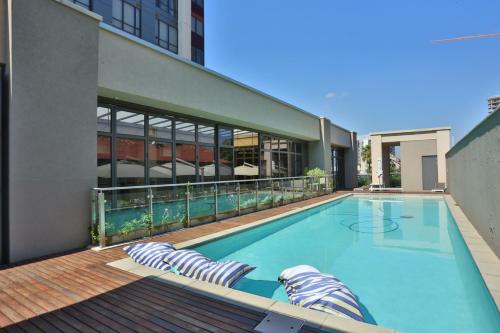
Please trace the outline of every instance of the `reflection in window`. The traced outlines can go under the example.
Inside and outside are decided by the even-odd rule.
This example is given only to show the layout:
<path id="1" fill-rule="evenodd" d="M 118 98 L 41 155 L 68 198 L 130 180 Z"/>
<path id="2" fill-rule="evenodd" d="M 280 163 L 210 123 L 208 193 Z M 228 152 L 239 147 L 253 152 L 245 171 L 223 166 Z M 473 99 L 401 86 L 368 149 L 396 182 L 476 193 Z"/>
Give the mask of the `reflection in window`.
<path id="1" fill-rule="evenodd" d="M 262 135 L 261 149 L 266 150 L 270 150 L 271 148 L 271 137 L 267 135 Z"/>
<path id="2" fill-rule="evenodd" d="M 178 51 L 178 34 L 176 28 L 162 21 L 157 20 L 156 29 L 156 43 L 163 48 L 167 49 L 175 53 L 179 52 Z"/>
<path id="3" fill-rule="evenodd" d="M 202 182 L 215 181 L 215 154 L 214 147 L 200 146 L 199 149 L 199 181 Z"/>
<path id="4" fill-rule="evenodd" d="M 99 106 L 98 108 L 97 106 L 97 131 L 100 132 L 111 132 L 111 109 L 108 107 Z"/>
<path id="5" fill-rule="evenodd" d="M 233 149 L 231 148 L 221 147 L 220 150 L 219 172 L 219 176 L 220 180 L 232 180 L 233 178 Z"/>
<path id="6" fill-rule="evenodd" d="M 203 21 L 193 16 L 191 18 L 191 28 L 192 32 L 193 32 L 199 35 L 199 36 L 203 36 L 204 32 Z"/>
<path id="7" fill-rule="evenodd" d="M 126 111 L 117 111 L 116 114 L 117 123 L 116 126 L 116 130 L 118 134 L 123 134 L 139 136 L 144 136 L 144 116 L 145 115 Z"/>
<path id="8" fill-rule="evenodd" d="M 175 0 L 156 0 L 156 6 L 173 16 L 176 16 L 177 14 L 177 10 L 176 5 L 177 1 Z"/>
<path id="9" fill-rule="evenodd" d="M 219 129 L 219 144 L 225 146 L 233 146 L 233 130 L 229 128 L 225 128 L 221 127 Z"/>
<path id="10" fill-rule="evenodd" d="M 140 9 L 125 1 L 121 0 L 113 0 L 112 11 L 112 24 L 120 29 L 132 34 L 140 37 L 141 33 L 140 13 Z"/>
<path id="11" fill-rule="evenodd" d="M 116 138 L 116 148 L 117 160 L 116 164 L 117 180 L 117 186 L 129 186 L 144 185 L 145 170 L 144 165 L 145 158 L 144 149 L 144 140 L 123 138 Z"/>
<path id="12" fill-rule="evenodd" d="M 153 116 L 149 116 L 149 138 L 166 139 L 172 139 L 172 121 L 166 118 Z"/>
<path id="13" fill-rule="evenodd" d="M 149 176 L 150 184 L 154 185 L 159 184 L 163 184 L 172 183 L 173 170 L 172 155 L 172 145 L 169 143 L 153 143 L 149 145 Z"/>
<path id="14" fill-rule="evenodd" d="M 196 146 L 193 144 L 176 143 L 176 183 L 196 182 Z"/>
<path id="15" fill-rule="evenodd" d="M 272 167 L 271 174 L 272 172 L 272 177 L 279 177 L 281 176 L 280 171 L 280 165 L 279 156 L 279 152 L 272 152 Z"/>
<path id="16" fill-rule="evenodd" d="M 202 124 L 198 125 L 198 141 L 204 143 L 215 144 L 215 127 L 213 126 L 200 125 Z"/>
<path id="17" fill-rule="evenodd" d="M 73 4 L 74 3 L 83 7 L 87 9 L 90 9 L 90 1 L 92 0 L 73 0 Z"/>
<path id="18" fill-rule="evenodd" d="M 194 142 L 195 140 L 196 127 L 194 123 L 180 121 L 176 121 L 176 140 L 179 141 L 183 141 Z"/>
<path id="19" fill-rule="evenodd" d="M 260 166 L 261 164 L 260 173 L 260 177 L 265 178 L 273 177 L 272 176 L 272 172 L 273 166 L 271 154 L 272 154 L 271 151 L 267 151 L 263 150 L 261 151 Z"/>
<path id="20" fill-rule="evenodd" d="M 259 151 L 258 133 L 238 129 L 234 129 L 235 169 L 234 171 L 236 179 L 242 179 L 257 178 L 259 175 L 259 171 L 258 167 L 259 163 Z"/>
<path id="21" fill-rule="evenodd" d="M 112 187 L 111 174 L 111 137 L 107 136 L 97 136 L 97 165 L 98 183 L 98 187 Z"/>

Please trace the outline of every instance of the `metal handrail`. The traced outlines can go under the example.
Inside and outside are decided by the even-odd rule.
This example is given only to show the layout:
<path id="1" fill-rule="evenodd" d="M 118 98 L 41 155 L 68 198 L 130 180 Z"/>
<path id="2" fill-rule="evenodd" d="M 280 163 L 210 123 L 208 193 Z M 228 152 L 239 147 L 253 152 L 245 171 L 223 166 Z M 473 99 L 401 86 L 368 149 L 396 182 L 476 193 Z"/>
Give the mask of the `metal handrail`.
<path id="1" fill-rule="evenodd" d="M 266 181 L 287 180 L 315 178 L 328 177 L 334 176 L 332 174 L 327 174 L 320 176 L 305 176 L 289 177 L 263 178 L 255 179 L 233 180 L 218 181 L 204 182 L 198 182 L 176 183 L 171 184 L 151 185 L 125 186 L 115 187 L 107 187 L 103 188 L 97 187 L 93 188 L 92 190 L 100 192 L 106 191 L 119 190 L 125 190 L 140 189 L 177 187 L 183 186 L 210 185 L 214 185 L 236 183 L 251 182 Z"/>

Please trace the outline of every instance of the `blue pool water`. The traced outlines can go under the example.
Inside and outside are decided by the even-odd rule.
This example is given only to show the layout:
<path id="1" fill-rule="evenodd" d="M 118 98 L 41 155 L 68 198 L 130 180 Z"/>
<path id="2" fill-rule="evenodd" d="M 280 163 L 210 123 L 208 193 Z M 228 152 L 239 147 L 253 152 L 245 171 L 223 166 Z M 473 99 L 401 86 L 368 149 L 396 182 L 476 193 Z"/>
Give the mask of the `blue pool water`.
<path id="1" fill-rule="evenodd" d="M 197 250 L 216 260 L 233 259 L 258 267 L 236 285 L 236 289 L 286 302 L 287 298 L 285 290 L 277 281 L 280 272 L 287 267 L 302 264 L 312 265 L 321 271 L 337 276 L 358 296 L 365 318 L 371 323 L 407 332 L 500 332 L 500 315 L 480 275 L 443 199 L 419 196 L 360 195 L 347 197 L 237 234 L 198 246 Z"/>

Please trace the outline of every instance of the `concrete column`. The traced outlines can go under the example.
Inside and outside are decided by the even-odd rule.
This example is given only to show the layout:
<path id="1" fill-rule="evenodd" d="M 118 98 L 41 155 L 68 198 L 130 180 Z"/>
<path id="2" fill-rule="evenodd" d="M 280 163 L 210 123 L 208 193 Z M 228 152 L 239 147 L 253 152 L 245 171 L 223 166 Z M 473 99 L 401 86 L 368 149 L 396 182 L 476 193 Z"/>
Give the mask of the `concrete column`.
<path id="1" fill-rule="evenodd" d="M 382 137 L 379 135 L 374 135 L 372 136 L 371 137 L 371 154 L 372 166 L 371 164 L 372 172 L 372 184 L 379 184 L 382 180 L 379 181 L 379 178 L 377 174 L 378 164 L 378 160 L 382 161 L 383 156 L 382 151 Z"/>
<path id="2" fill-rule="evenodd" d="M 307 167 L 311 169 L 317 167 L 322 169 L 328 174 L 332 173 L 332 165 L 331 161 L 332 157 L 330 140 L 331 123 L 329 119 L 325 118 L 319 118 L 319 123 L 320 141 L 310 142 L 308 147 L 309 161 Z"/>
<path id="3" fill-rule="evenodd" d="M 191 0 L 179 0 L 178 3 L 178 54 L 184 58 L 191 60 Z"/>
<path id="4" fill-rule="evenodd" d="M 358 151 L 357 142 L 357 132 L 351 132 L 351 147 L 344 150 L 345 170 L 345 184 L 346 188 L 353 188 L 357 187 L 357 170 L 358 158 L 357 149 Z"/>
<path id="5" fill-rule="evenodd" d="M 382 147 L 382 158 L 383 182 L 385 186 L 386 187 L 390 187 L 390 145 L 388 144 L 383 144 Z"/>
<path id="6" fill-rule="evenodd" d="M 444 130 L 442 131 L 437 131 L 436 136 L 437 153 L 438 175 L 438 183 L 446 183 L 447 179 L 446 170 L 446 153 L 450 150 L 451 144 L 450 130 Z"/>
<path id="7" fill-rule="evenodd" d="M 96 164 L 96 113 L 97 97 L 99 16 L 67 1 L 39 0 L 10 0 L 11 70 L 9 79 L 11 91 L 9 118 L 9 175 L 8 210 L 10 263 L 86 246 L 89 242 L 90 210 L 90 189 L 96 186 L 97 173 Z"/>

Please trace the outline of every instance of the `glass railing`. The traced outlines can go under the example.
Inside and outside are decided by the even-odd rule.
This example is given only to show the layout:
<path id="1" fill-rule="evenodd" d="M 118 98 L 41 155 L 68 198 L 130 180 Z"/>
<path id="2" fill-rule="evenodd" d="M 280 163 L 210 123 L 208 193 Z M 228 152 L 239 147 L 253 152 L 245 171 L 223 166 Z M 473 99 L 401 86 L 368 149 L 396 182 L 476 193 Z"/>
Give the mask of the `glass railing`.
<path id="1" fill-rule="evenodd" d="M 334 192 L 334 182 L 332 174 L 318 177 L 298 177 L 193 183 L 106 188 L 94 188 L 91 193 L 92 207 L 92 217 L 91 234 L 93 242 L 103 247 L 140 238 L 198 225 L 253 212 L 280 206 Z"/>

